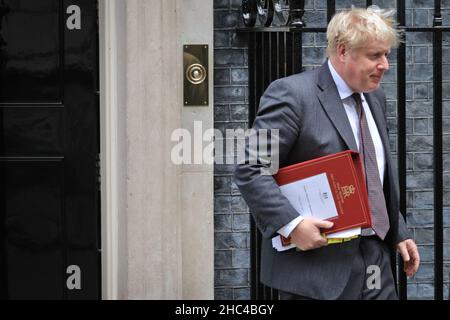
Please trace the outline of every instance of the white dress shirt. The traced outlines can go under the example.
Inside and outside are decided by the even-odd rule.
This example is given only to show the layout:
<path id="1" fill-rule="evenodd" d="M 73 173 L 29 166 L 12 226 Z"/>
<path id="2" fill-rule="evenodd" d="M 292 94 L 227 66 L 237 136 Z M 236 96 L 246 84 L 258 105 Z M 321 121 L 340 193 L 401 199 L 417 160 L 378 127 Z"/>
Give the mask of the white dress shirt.
<path id="1" fill-rule="evenodd" d="M 356 109 L 356 103 L 352 97 L 353 92 L 342 78 L 337 72 L 333 66 L 330 60 L 328 60 L 328 66 L 334 81 L 336 85 L 346 113 L 351 126 L 358 149 L 360 145 L 359 132 L 360 131 L 359 124 L 359 118 Z M 363 94 L 361 94 L 361 98 L 364 110 L 367 120 L 372 139 L 374 144 L 381 184 L 383 185 L 385 169 L 386 165 L 384 149 L 380 135 L 370 109 Z M 278 233 L 286 237 L 288 237 L 295 228 L 305 217 L 299 216 L 277 231 Z M 362 231 L 362 235 L 370 235 L 375 234 L 371 229 Z"/>

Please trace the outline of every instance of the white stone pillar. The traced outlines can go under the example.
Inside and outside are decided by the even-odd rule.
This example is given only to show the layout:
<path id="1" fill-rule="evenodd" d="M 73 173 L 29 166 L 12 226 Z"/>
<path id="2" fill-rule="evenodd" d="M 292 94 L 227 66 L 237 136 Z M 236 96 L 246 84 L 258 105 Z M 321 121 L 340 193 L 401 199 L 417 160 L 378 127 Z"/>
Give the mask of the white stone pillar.
<path id="1" fill-rule="evenodd" d="M 194 121 L 201 121 L 203 131 L 213 127 L 213 2 L 205 0 L 100 0 L 99 12 L 100 22 L 101 136 L 102 192 L 102 294 L 104 299 L 212 299 L 214 291 L 213 173 L 213 164 L 208 164 L 176 166 L 171 160 L 171 151 L 176 142 L 171 142 L 171 135 L 174 130 L 180 128 L 188 129 L 193 134 Z M 182 52 L 183 44 L 200 44 L 209 44 L 210 59 L 209 64 L 210 105 L 206 107 L 183 107 L 182 85 L 183 77 Z"/>
<path id="2" fill-rule="evenodd" d="M 214 195 L 213 178 L 213 164 L 207 164 L 204 160 L 201 165 L 184 165 L 182 171 L 182 239 L 183 271 L 182 275 L 183 285 L 183 299 L 214 299 L 214 230 L 213 219 L 214 215 L 213 200 Z M 190 131 L 193 137 L 195 123 L 201 123 L 202 133 L 214 127 L 213 78 L 213 0 L 179 0 L 180 8 L 180 21 L 182 33 L 180 33 L 181 45 L 188 44 L 209 44 L 209 105 L 205 107 L 184 107 L 182 113 L 182 126 Z M 202 145 L 204 149 L 213 142 L 204 141 Z"/>
<path id="3" fill-rule="evenodd" d="M 126 113 L 127 117 L 127 202 L 128 246 L 128 294 L 130 299 L 178 299 L 182 297 L 182 293 L 181 210 L 181 190 L 180 167 L 173 164 L 170 157 L 172 145 L 170 140 L 173 130 L 181 127 L 181 67 L 181 47 L 179 46 L 177 4 L 176 0 L 127 0 L 127 69 L 126 73 L 127 85 Z"/>

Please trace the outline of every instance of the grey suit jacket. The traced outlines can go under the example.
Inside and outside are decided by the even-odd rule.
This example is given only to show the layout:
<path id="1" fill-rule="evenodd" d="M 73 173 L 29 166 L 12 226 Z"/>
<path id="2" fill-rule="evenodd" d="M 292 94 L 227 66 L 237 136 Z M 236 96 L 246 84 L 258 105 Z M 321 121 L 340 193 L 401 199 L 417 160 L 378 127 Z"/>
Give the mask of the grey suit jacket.
<path id="1" fill-rule="evenodd" d="M 261 281 L 270 287 L 317 299 L 333 299 L 338 298 L 350 278 L 352 261 L 356 256 L 360 240 L 355 240 L 308 251 L 291 250 L 279 252 L 272 248 L 271 238 L 277 235 L 277 231 L 299 215 L 282 194 L 272 176 L 260 174 L 260 168 L 269 166 L 266 161 L 252 162 L 247 161 L 237 165 L 234 174 L 235 181 L 248 205 L 257 226 L 262 234 Z M 282 167 L 350 149 L 357 151 L 357 147 L 349 121 L 326 62 L 321 68 L 277 80 L 270 84 L 261 99 L 259 109 L 253 125 L 253 129 L 279 129 L 279 160 Z M 397 243 L 409 237 L 404 219 L 399 212 L 399 192 L 396 167 L 391 155 L 385 116 L 385 95 L 380 89 L 365 95 L 381 136 L 385 151 L 387 165 L 384 183 L 384 189 L 390 221 L 390 230 L 385 240 L 393 251 Z"/>

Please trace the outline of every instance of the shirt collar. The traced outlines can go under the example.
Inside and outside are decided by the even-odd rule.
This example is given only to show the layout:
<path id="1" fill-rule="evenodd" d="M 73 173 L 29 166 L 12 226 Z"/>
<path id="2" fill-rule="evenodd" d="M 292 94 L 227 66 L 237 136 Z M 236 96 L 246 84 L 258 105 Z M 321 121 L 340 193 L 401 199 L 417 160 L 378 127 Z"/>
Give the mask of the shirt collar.
<path id="1" fill-rule="evenodd" d="M 331 73 L 333 79 L 337 87 L 338 92 L 340 96 L 341 100 L 343 100 L 349 97 L 354 93 L 338 73 L 333 66 L 330 60 L 328 58 L 328 66 Z M 364 100 L 364 95 L 361 95 L 362 100 Z"/>

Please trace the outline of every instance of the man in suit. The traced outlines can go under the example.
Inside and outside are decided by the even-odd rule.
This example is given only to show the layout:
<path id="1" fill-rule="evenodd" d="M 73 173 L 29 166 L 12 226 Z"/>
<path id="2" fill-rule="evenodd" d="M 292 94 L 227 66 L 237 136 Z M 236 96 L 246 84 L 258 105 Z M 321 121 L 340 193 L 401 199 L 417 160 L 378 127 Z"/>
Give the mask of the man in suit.
<path id="1" fill-rule="evenodd" d="M 317 69 L 274 81 L 267 89 L 262 97 L 251 135 L 257 135 L 261 129 L 271 130 L 278 129 L 279 141 L 278 149 L 270 145 L 270 138 L 265 147 L 276 151 L 280 167 L 286 166 L 350 149 L 360 152 L 363 162 L 373 224 L 372 229 L 363 229 L 356 239 L 331 245 L 321 234 L 321 230 L 333 226 L 331 222 L 299 215 L 282 193 L 271 175 L 261 173 L 271 165 L 269 159 L 259 155 L 256 162 L 244 161 L 236 166 L 234 178 L 262 234 L 261 281 L 266 285 L 279 290 L 281 299 L 398 299 L 391 261 L 391 257 L 397 250 L 403 259 L 405 273 L 410 277 L 418 270 L 420 258 L 414 241 L 409 237 L 405 222 L 399 211 L 399 192 L 396 169 L 391 154 L 385 117 L 386 113 L 385 95 L 379 88 L 383 74 L 389 69 L 388 57 L 391 47 L 395 47 L 399 40 L 399 33 L 394 27 L 393 12 L 371 7 L 367 9 L 353 9 L 336 14 L 330 22 L 327 31 L 328 46 L 327 51 L 328 61 Z M 280 234 L 289 236 L 298 249 L 279 252 L 272 247 L 271 238 Z M 375 269 L 379 270 L 379 285 L 371 286 L 369 279 Z M 252 153 L 247 143 L 246 154 Z"/>

